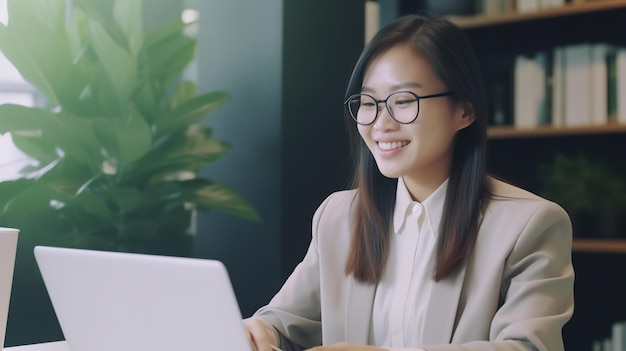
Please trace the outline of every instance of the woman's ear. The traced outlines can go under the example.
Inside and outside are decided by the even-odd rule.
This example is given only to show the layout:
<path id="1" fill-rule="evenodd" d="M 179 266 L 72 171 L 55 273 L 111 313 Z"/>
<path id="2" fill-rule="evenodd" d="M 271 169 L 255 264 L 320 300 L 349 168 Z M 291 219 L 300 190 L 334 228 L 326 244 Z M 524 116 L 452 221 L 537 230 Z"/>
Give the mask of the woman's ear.
<path id="1" fill-rule="evenodd" d="M 472 124 L 475 120 L 476 119 L 473 107 L 470 102 L 464 102 L 462 105 L 461 114 L 460 118 L 457 119 L 458 123 L 458 129 L 456 130 L 460 130 L 465 128 Z"/>

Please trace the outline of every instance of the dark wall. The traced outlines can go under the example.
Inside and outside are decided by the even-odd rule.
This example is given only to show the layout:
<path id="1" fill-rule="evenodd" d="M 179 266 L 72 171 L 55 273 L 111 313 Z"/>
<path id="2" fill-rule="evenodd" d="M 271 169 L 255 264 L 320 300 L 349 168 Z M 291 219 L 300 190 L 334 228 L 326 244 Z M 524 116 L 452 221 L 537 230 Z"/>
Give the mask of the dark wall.
<path id="1" fill-rule="evenodd" d="M 282 148 L 283 174 L 282 212 L 284 221 L 282 242 L 284 246 L 283 253 L 283 274 L 289 274 L 305 253 L 311 234 L 311 219 L 316 208 L 331 192 L 346 188 L 350 163 L 343 111 L 343 100 L 345 89 L 353 67 L 363 47 L 364 29 L 364 0 L 317 0 L 313 1 L 284 1 L 283 88 Z"/>
<path id="2" fill-rule="evenodd" d="M 199 90 L 203 92 L 222 90 L 231 94 L 231 100 L 206 121 L 214 130 L 214 136 L 233 145 L 232 150 L 223 158 L 203 169 L 204 175 L 230 187 L 250 202 L 259 212 L 263 222 L 252 222 L 217 212 L 199 213 L 195 250 L 197 256 L 218 259 L 224 262 L 228 270 L 244 316 L 251 314 L 255 309 L 270 298 L 280 284 L 281 243 L 280 238 L 282 216 L 280 212 L 281 176 L 281 136 L 282 18 L 282 0 L 231 0 L 227 1 L 196 1 L 200 15 L 199 21 L 197 66 Z"/>
<path id="3" fill-rule="evenodd" d="M 343 94 L 351 69 L 363 45 L 364 27 L 364 0 L 325 0 L 285 1 L 232 0 L 228 1 L 196 1 L 200 14 L 198 60 L 199 86 L 201 91 L 224 90 L 231 94 L 232 100 L 210 118 L 209 124 L 215 129 L 215 136 L 233 144 L 234 148 L 226 157 L 205 169 L 204 174 L 231 187 L 251 202 L 259 211 L 263 221 L 258 224 L 216 212 L 199 214 L 196 256 L 221 259 L 228 268 L 244 316 L 248 316 L 270 299 L 303 255 L 310 240 L 310 225 L 314 210 L 329 193 L 345 187 L 347 175 L 346 158 L 347 149 L 342 111 Z"/>

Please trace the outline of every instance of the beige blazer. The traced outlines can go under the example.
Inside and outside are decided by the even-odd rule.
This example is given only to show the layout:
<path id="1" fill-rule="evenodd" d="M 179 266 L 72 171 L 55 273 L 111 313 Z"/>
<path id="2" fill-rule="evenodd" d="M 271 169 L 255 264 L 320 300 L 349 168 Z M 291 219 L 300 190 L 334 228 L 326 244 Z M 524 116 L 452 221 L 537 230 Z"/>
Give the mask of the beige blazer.
<path id="1" fill-rule="evenodd" d="M 572 317 L 574 272 L 571 261 L 572 227 L 568 215 L 560 206 L 523 190 L 490 178 L 495 196 L 483 216 L 474 252 L 468 263 L 452 277 L 434 283 L 427 305 L 426 324 L 421 332 L 422 348 L 430 351 L 459 350 L 563 350 L 562 327 Z M 356 192 L 351 190 L 333 193 L 318 208 L 312 222 L 312 240 L 304 258 L 268 305 L 258 310 L 251 318 L 258 318 L 277 329 L 284 350 L 299 350 L 322 344 L 329 345 L 339 342 L 367 344 L 376 285 L 363 285 L 343 273 L 350 242 L 350 206 Z"/>

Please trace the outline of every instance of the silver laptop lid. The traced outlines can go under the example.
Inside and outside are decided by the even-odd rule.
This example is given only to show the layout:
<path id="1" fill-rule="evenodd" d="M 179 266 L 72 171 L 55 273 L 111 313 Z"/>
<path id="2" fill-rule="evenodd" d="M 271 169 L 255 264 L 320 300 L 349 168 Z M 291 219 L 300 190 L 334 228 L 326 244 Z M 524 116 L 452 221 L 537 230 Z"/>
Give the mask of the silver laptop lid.
<path id="1" fill-rule="evenodd" d="M 243 327 L 242 318 L 226 269 L 221 262 L 213 260 L 101 251 L 38 246 L 34 250 L 37 263 L 68 346 L 71 351 L 169 351 L 173 350 L 198 351 L 217 350 L 250 351 Z"/>

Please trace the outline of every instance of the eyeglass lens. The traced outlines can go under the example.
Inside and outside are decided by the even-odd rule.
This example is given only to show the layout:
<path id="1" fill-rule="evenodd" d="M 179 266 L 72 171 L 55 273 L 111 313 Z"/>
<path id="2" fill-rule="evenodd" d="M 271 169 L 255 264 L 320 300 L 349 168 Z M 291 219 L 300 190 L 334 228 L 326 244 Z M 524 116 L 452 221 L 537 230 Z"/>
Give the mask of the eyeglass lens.
<path id="1" fill-rule="evenodd" d="M 383 108 L 379 104 L 386 101 L 386 106 L 388 111 L 395 120 L 400 123 L 411 123 L 417 117 L 419 110 L 419 102 L 416 96 L 408 92 L 398 92 L 392 94 L 385 100 L 377 102 L 373 97 L 363 94 L 353 96 L 348 102 L 349 111 L 353 118 L 360 124 L 372 124 L 378 115 L 380 108 Z"/>

